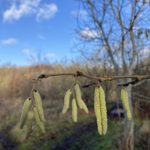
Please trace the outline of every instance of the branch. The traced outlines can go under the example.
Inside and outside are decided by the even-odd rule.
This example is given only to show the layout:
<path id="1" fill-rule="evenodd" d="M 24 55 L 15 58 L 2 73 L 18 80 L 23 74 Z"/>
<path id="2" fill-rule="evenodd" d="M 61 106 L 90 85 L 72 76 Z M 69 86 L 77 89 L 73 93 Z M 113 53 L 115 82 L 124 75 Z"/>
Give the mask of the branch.
<path id="1" fill-rule="evenodd" d="M 88 88 L 89 87 L 97 84 L 97 82 L 93 82 L 88 84 L 82 85 L 80 86 L 83 88 Z"/>
<path id="2" fill-rule="evenodd" d="M 87 4 L 88 4 L 90 8 L 93 21 L 98 27 L 100 30 L 102 34 L 103 40 L 104 40 L 107 47 L 107 50 L 111 60 L 113 64 L 116 71 L 117 73 L 118 71 L 118 66 L 117 62 L 116 62 L 114 57 L 113 55 L 113 51 L 110 45 L 110 43 L 107 35 L 106 34 L 105 30 L 103 26 L 103 24 L 104 18 L 99 20 L 98 16 L 97 18 L 97 13 L 95 12 L 96 10 L 94 3 L 94 2 L 91 1 L 93 0 L 87 0 Z M 104 14 L 103 18 L 105 16 Z M 103 13 L 105 13 L 104 11 Z"/>
<path id="3" fill-rule="evenodd" d="M 48 78 L 56 76 L 68 76 L 79 77 L 83 77 L 88 79 L 97 81 L 101 82 L 106 81 L 110 81 L 124 79 L 133 79 L 133 80 L 124 84 L 119 84 L 119 86 L 128 86 L 130 84 L 134 84 L 138 83 L 138 82 L 146 79 L 150 79 L 150 75 L 139 75 L 123 76 L 116 76 L 104 77 L 94 76 L 88 75 L 80 71 L 75 72 L 77 73 L 62 73 L 46 74 L 42 74 L 40 75 L 35 79 L 32 80 L 39 80 Z M 95 84 L 96 83 L 92 83 L 88 85 L 83 85 L 83 87 L 88 87 Z"/>
<path id="4" fill-rule="evenodd" d="M 133 96 L 139 97 L 139 98 L 142 102 L 144 98 L 146 102 L 150 102 L 150 97 L 148 96 L 144 96 L 146 95 L 139 94 L 135 92 L 133 92 Z"/>

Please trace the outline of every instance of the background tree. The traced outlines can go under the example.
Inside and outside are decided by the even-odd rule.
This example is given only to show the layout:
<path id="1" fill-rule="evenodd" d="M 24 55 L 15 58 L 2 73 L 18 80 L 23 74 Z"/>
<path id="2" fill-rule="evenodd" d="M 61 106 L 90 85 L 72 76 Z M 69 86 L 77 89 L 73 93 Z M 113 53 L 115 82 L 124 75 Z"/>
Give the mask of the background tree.
<path id="1" fill-rule="evenodd" d="M 147 55 L 146 49 L 150 49 L 150 44 L 148 40 L 149 36 L 149 29 L 150 19 L 149 15 L 150 9 L 148 1 L 136 0 L 91 0 L 83 0 L 78 2 L 83 5 L 80 8 L 85 10 L 86 14 L 84 18 L 79 15 L 78 22 L 78 30 L 80 42 L 79 42 L 77 47 L 80 51 L 83 56 L 89 60 L 96 62 L 106 62 L 109 66 L 115 70 L 115 75 L 132 75 L 136 64 L 142 60 L 141 55 L 143 56 L 143 54 Z M 134 121 L 128 121 L 126 118 L 124 132 L 124 136 L 122 142 L 122 149 L 129 150 L 134 150 Z M 130 107 L 133 111 L 132 104 L 132 100 L 131 93 L 132 89 L 131 85 L 127 87 L 130 97 Z"/>

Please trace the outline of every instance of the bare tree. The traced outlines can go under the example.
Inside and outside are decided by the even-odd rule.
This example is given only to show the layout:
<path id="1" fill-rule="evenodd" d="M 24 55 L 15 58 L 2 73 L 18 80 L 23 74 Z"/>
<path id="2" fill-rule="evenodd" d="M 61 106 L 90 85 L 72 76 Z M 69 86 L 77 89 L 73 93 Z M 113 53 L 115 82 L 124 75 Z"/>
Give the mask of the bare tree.
<path id="1" fill-rule="evenodd" d="M 34 51 L 30 49 L 26 49 L 23 51 L 24 53 L 27 57 L 27 58 L 32 65 L 37 65 L 46 64 L 50 64 L 54 62 L 54 57 L 53 59 L 54 55 L 53 53 L 44 53 L 42 50 L 38 50 Z"/>
<path id="2" fill-rule="evenodd" d="M 138 56 L 144 53 L 144 48 L 150 48 L 150 44 L 148 40 L 149 36 L 148 24 L 150 24 L 150 18 L 149 14 L 150 12 L 149 1 L 135 0 L 79 0 L 80 4 L 82 4 L 82 8 L 87 12 L 85 20 L 82 18 L 78 20 L 79 25 L 77 30 L 80 36 L 80 43 L 76 48 L 80 48 L 80 52 L 82 52 L 82 55 L 95 59 L 97 61 L 103 61 L 107 59 L 107 63 L 111 65 L 114 68 L 116 75 L 133 75 L 133 70 L 138 61 L 139 61 Z M 134 121 L 128 121 L 126 118 L 125 122 L 124 135 L 122 142 L 122 149 L 129 150 L 134 150 Z M 132 89 L 131 85 L 127 87 L 130 94 L 130 107 L 132 111 L 132 100 L 131 93 Z M 84 45 L 84 48 L 80 47 Z"/>

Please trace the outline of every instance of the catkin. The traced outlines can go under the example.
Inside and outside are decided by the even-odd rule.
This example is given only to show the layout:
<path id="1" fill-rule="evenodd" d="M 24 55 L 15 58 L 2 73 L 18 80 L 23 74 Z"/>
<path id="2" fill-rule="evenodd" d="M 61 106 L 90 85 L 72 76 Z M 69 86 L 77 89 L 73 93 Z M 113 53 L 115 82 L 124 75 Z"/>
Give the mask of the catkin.
<path id="1" fill-rule="evenodd" d="M 82 110 L 83 109 L 88 115 L 89 111 L 84 101 L 81 99 Z"/>
<path id="2" fill-rule="evenodd" d="M 72 118 L 74 122 L 77 122 L 77 106 L 75 98 L 73 98 L 72 103 Z"/>
<path id="3" fill-rule="evenodd" d="M 27 98 L 29 99 L 26 99 L 23 105 L 21 116 L 20 121 L 20 126 L 19 124 L 20 128 L 23 128 L 24 125 L 27 117 L 27 115 L 30 109 L 32 102 L 31 98 Z"/>
<path id="4" fill-rule="evenodd" d="M 45 133 L 45 129 L 44 124 L 40 119 L 37 107 L 33 107 L 34 114 L 35 118 L 35 120 L 38 126 L 42 133 Z"/>
<path id="5" fill-rule="evenodd" d="M 126 89 L 127 88 L 122 88 L 121 91 L 121 98 L 124 108 L 126 111 L 128 120 L 131 120 L 132 118 L 131 110 L 130 109 L 129 100 L 128 93 Z"/>
<path id="6" fill-rule="evenodd" d="M 38 91 L 36 90 L 34 90 L 33 93 L 35 101 L 35 104 L 37 108 L 39 115 L 39 116 L 42 122 L 43 121 L 44 123 L 45 120 L 43 108 L 42 101 L 41 97 Z"/>
<path id="7" fill-rule="evenodd" d="M 99 94 L 99 88 L 97 87 L 95 88 L 94 97 L 94 109 L 96 117 L 98 130 L 99 134 L 102 135 L 102 122 L 101 111 L 100 108 L 101 110 L 100 106 L 100 102 L 99 97 L 100 99 Z"/>
<path id="8" fill-rule="evenodd" d="M 62 113 L 65 114 L 69 108 L 70 100 L 70 96 L 71 98 L 72 91 L 70 89 L 68 90 L 67 91 L 64 98 L 64 104 L 63 108 Z"/>
<path id="9" fill-rule="evenodd" d="M 80 109 L 82 109 L 83 105 L 82 101 L 82 97 L 81 90 L 79 84 L 76 83 L 74 87 L 75 90 L 77 103 Z"/>
<path id="10" fill-rule="evenodd" d="M 99 98 L 100 102 L 100 108 L 101 112 L 102 124 L 102 131 L 103 135 L 105 135 L 107 131 L 107 111 L 105 98 L 105 94 L 103 89 L 100 85 L 99 90 L 99 94 L 100 100 Z"/>
<path id="11" fill-rule="evenodd" d="M 32 125 L 34 117 L 34 115 L 33 111 L 29 111 L 27 116 L 26 123 L 26 137 L 27 139 L 30 134 L 31 134 L 32 130 Z"/>

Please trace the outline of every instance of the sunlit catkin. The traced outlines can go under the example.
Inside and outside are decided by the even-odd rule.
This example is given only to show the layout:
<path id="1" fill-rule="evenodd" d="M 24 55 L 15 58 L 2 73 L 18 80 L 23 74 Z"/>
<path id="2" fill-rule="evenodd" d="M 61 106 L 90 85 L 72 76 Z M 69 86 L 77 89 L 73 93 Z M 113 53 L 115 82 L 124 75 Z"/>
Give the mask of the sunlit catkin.
<path id="1" fill-rule="evenodd" d="M 131 110 L 130 109 L 129 100 L 128 93 L 126 88 L 122 88 L 121 91 L 121 98 L 124 108 L 126 111 L 128 120 L 131 120 L 132 118 Z"/>
<path id="2" fill-rule="evenodd" d="M 100 108 L 101 110 L 100 106 L 100 102 L 99 97 L 100 99 L 99 92 L 99 88 L 97 87 L 95 88 L 94 97 L 94 109 L 97 122 L 98 131 L 101 136 L 102 134 L 102 122 L 101 111 Z"/>
<path id="3" fill-rule="evenodd" d="M 36 90 L 34 90 L 33 93 L 35 101 L 35 104 L 37 108 L 39 115 L 39 116 L 42 122 L 43 121 L 44 123 L 45 120 L 43 108 L 42 100 L 40 95 L 38 91 Z"/>
<path id="4" fill-rule="evenodd" d="M 102 134 L 105 135 L 107 131 L 107 110 L 106 106 L 105 93 L 102 87 L 100 85 L 99 90 L 99 95 L 100 99 L 99 97 L 100 103 L 101 116 L 102 120 Z"/>
<path id="5" fill-rule="evenodd" d="M 26 137 L 27 139 L 29 135 L 30 135 L 32 131 L 32 126 L 34 118 L 34 113 L 31 109 L 31 111 L 29 111 L 27 116 L 26 123 Z"/>
<path id="6" fill-rule="evenodd" d="M 73 98 L 72 103 L 72 118 L 74 122 L 77 122 L 77 106 L 75 98 Z"/>
<path id="7" fill-rule="evenodd" d="M 72 93 L 70 89 L 68 90 L 67 91 L 64 98 L 64 104 L 63 108 L 62 113 L 65 114 L 69 108 L 70 101 L 71 95 Z"/>
<path id="8" fill-rule="evenodd" d="M 89 111 L 84 101 L 81 99 L 82 108 L 88 115 Z"/>
<path id="9" fill-rule="evenodd" d="M 27 117 L 27 115 L 30 109 L 32 102 L 31 98 L 27 98 L 29 99 L 26 99 L 23 105 L 21 116 L 20 121 L 20 126 L 19 124 L 20 128 L 23 128 L 24 125 Z"/>
<path id="10" fill-rule="evenodd" d="M 37 108 L 38 107 L 33 107 L 34 114 L 35 118 L 35 120 L 39 128 L 43 134 L 45 133 L 45 129 L 44 124 L 40 119 L 39 114 Z"/>
<path id="11" fill-rule="evenodd" d="M 81 90 L 79 84 L 76 83 L 74 87 L 75 90 L 77 103 L 80 109 L 82 109 L 83 106 L 81 105 L 83 105 L 82 101 L 82 97 Z"/>

